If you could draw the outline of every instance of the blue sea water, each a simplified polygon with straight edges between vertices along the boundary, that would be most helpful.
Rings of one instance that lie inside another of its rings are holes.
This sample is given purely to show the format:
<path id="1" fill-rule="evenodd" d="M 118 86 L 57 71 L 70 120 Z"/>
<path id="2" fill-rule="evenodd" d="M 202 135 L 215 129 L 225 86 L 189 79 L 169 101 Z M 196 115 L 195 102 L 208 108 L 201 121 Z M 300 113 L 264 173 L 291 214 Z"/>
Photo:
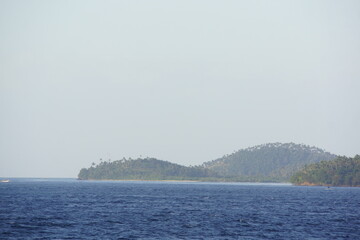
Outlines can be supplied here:
<path id="1" fill-rule="evenodd" d="M 74 179 L 13 179 L 8 183 L 0 183 L 0 239 L 360 239 L 360 188 L 348 188 L 300 187 L 283 184 L 204 183 L 120 181 L 78 181 Z"/>

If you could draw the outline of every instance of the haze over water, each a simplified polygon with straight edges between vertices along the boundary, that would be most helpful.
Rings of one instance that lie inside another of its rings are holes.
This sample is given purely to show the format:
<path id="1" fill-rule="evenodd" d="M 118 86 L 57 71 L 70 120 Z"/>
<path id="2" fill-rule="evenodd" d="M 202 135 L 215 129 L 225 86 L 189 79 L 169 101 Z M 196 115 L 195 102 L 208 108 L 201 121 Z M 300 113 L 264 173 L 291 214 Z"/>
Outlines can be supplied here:
<path id="1" fill-rule="evenodd" d="M 163 1 L 26 1 L 2 0 L 0 6 L 0 177 L 77 177 L 78 170 L 100 160 L 143 157 L 147 156 L 186 165 L 195 165 L 212 160 L 239 149 L 270 142 L 294 142 L 317 146 L 335 154 L 351 156 L 359 153 L 360 111 L 359 93 L 360 89 L 360 45 L 360 1 Z"/>

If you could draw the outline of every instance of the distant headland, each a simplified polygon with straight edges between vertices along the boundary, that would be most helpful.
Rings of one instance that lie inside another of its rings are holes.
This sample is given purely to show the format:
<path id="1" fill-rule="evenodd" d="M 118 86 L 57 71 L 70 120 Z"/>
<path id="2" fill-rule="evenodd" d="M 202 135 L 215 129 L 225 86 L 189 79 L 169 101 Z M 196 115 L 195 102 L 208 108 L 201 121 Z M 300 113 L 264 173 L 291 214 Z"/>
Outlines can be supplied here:
<path id="1" fill-rule="evenodd" d="M 98 164 L 92 163 L 91 167 L 81 169 L 78 175 L 79 180 L 165 180 L 186 181 L 261 182 L 291 182 L 297 185 L 360 186 L 360 160 L 358 155 L 353 158 L 339 157 L 316 147 L 301 144 L 289 143 L 269 143 L 240 150 L 212 161 L 206 162 L 201 165 L 188 167 L 154 158 L 123 159 L 114 161 L 102 161 Z M 332 177 L 330 181 L 329 173 Z"/>
<path id="2" fill-rule="evenodd" d="M 342 157 L 338 157 L 331 161 L 323 161 L 305 166 L 303 169 L 295 173 L 290 179 L 293 184 L 307 186 L 343 186 L 360 187 L 360 156 L 356 155 L 354 158 Z"/>

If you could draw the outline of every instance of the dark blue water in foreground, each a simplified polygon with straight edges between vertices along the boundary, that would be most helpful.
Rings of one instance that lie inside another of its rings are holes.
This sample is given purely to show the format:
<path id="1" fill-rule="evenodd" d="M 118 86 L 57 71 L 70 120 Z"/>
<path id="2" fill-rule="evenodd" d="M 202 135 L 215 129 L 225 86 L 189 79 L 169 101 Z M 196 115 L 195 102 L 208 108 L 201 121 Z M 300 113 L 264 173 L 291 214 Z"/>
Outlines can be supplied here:
<path id="1" fill-rule="evenodd" d="M 143 182 L 106 182 L 67 180 L 15 179 L 8 183 L 0 183 L 0 239 L 360 239 L 360 188 L 332 188 L 328 190 L 324 187 L 298 187 L 285 185 L 238 184 Z"/>

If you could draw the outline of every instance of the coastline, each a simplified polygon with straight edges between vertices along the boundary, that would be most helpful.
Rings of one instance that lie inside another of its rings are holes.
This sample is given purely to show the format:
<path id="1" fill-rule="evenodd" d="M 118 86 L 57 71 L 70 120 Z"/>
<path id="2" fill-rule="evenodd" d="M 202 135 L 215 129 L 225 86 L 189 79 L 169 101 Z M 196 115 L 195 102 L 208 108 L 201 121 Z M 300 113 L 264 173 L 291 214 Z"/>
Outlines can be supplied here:
<path id="1" fill-rule="evenodd" d="M 331 187 L 360 187 L 360 185 L 337 185 L 325 184 L 315 183 L 307 182 L 303 182 L 301 183 L 291 183 L 295 186 L 310 186 L 310 187 L 314 186 Z"/>
<path id="2" fill-rule="evenodd" d="M 167 183 L 165 182 L 172 183 L 199 183 L 220 184 L 231 184 L 250 185 L 284 185 L 289 186 L 293 185 L 292 183 L 288 182 L 261 182 L 241 181 L 214 181 L 194 180 L 154 180 L 134 179 L 77 179 L 77 181 L 86 181 L 93 182 L 91 181 L 116 182 L 162 182 Z"/>
<path id="3" fill-rule="evenodd" d="M 149 181 L 154 182 L 152 181 L 159 182 L 201 182 L 203 181 L 195 180 L 153 180 L 137 179 L 78 179 L 76 180 L 83 181 Z"/>

